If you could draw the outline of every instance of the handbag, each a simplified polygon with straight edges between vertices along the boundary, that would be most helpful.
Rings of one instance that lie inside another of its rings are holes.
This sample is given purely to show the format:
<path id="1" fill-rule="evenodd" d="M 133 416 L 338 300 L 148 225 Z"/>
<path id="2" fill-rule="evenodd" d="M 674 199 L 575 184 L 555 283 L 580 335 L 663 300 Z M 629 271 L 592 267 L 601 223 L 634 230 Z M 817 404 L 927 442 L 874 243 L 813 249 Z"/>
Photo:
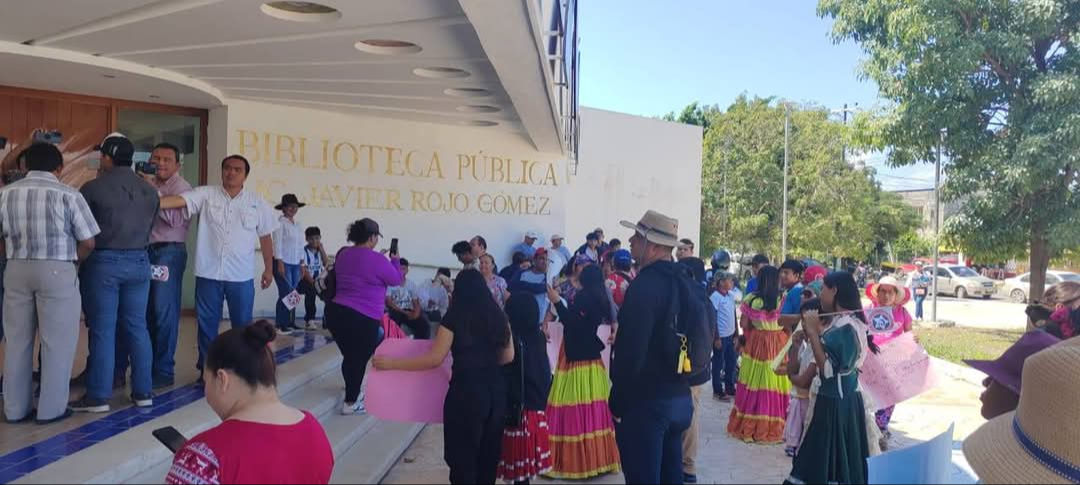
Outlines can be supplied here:
<path id="1" fill-rule="evenodd" d="M 514 340 L 516 359 L 518 362 L 518 372 L 514 375 L 509 376 L 510 386 L 510 395 L 505 418 L 505 426 L 508 428 L 518 428 L 522 426 L 524 422 L 525 390 L 525 367 L 524 356 L 525 344 L 519 337 L 515 336 Z M 517 385 L 516 394 L 514 388 L 515 380 Z"/>

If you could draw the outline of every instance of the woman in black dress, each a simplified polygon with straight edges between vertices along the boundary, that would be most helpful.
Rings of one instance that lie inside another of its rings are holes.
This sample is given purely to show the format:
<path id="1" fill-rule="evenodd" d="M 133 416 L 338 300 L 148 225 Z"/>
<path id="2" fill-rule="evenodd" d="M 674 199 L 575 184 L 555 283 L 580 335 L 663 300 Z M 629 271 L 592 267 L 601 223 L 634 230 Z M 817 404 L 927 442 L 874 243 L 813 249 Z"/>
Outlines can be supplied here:
<path id="1" fill-rule="evenodd" d="M 373 364 L 377 369 L 413 371 L 432 369 L 440 365 L 451 352 L 453 357 L 452 375 L 444 406 L 444 458 L 450 469 L 450 483 L 495 483 L 505 422 L 507 399 L 506 383 L 501 366 L 514 361 L 514 349 L 507 317 L 493 299 L 482 275 L 476 270 L 464 270 L 456 278 L 450 306 L 437 332 L 431 351 L 424 356 L 408 359 L 375 358 Z"/>

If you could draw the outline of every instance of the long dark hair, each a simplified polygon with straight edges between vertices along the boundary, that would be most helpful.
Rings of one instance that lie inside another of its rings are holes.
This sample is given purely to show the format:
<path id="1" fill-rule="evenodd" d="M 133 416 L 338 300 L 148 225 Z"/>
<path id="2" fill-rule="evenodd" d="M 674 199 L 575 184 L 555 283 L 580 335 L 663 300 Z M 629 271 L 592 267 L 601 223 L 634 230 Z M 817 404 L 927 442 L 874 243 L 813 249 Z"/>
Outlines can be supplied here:
<path id="1" fill-rule="evenodd" d="M 509 319 L 512 331 L 519 337 L 540 331 L 537 325 L 540 317 L 539 306 L 535 298 L 530 294 L 522 292 L 512 293 L 505 305 L 505 311 Z"/>
<path id="2" fill-rule="evenodd" d="M 444 320 L 454 323 L 456 328 L 455 337 L 476 338 L 485 336 L 492 338 L 495 344 L 501 347 L 509 343 L 508 321 L 506 315 L 499 307 L 479 270 L 469 269 L 460 272 L 456 278 L 451 301 Z"/>
<path id="3" fill-rule="evenodd" d="M 575 302 L 581 305 L 589 312 L 594 312 L 598 315 L 604 316 L 610 312 L 610 305 L 607 294 L 607 291 L 602 270 L 594 264 L 589 264 L 582 271 L 579 280 L 582 287 L 577 294 L 575 298 Z"/>
<path id="4" fill-rule="evenodd" d="M 849 310 L 853 312 L 853 316 L 866 324 L 867 322 L 863 309 L 861 297 L 858 287 L 852 274 L 847 272 L 834 272 L 829 274 L 825 277 L 823 282 L 824 286 L 837 291 L 834 303 L 835 311 L 840 311 Z M 879 353 L 879 347 L 873 342 L 872 338 L 868 332 L 866 336 L 869 348 L 874 354 Z"/>
<path id="5" fill-rule="evenodd" d="M 775 311 L 779 302 L 780 292 L 779 270 L 772 266 L 764 266 L 758 271 L 757 278 L 757 287 L 754 292 L 756 296 L 763 300 L 763 309 L 767 311 Z"/>

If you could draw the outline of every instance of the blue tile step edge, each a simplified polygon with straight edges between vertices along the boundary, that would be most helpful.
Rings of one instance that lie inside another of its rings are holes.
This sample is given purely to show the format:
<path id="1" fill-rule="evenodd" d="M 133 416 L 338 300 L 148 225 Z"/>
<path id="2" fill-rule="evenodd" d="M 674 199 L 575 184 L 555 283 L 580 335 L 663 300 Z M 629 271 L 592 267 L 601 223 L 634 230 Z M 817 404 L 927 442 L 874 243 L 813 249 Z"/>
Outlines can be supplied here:
<path id="1" fill-rule="evenodd" d="M 146 421 L 132 420 L 130 428 L 81 450 L 77 446 L 64 456 L 40 456 L 40 462 L 27 462 L 26 466 L 34 469 L 9 483 L 18 484 L 75 483 L 122 483 L 172 460 L 172 454 L 152 436 L 152 430 L 172 425 L 185 436 L 191 437 L 221 423 L 203 397 L 192 403 Z M 312 410 L 314 415 L 329 412 L 340 399 L 342 388 L 340 373 L 341 355 L 335 345 L 329 344 L 315 350 L 298 351 L 297 356 L 278 368 L 278 392 L 286 399 L 298 399 L 308 385 L 324 377 L 328 380 L 337 379 L 337 390 L 333 395 L 319 396 L 320 409 Z M 163 476 L 155 483 L 163 483 Z"/>
<path id="2" fill-rule="evenodd" d="M 339 412 L 343 395 L 344 382 L 339 372 L 330 372 L 283 397 L 283 402 L 294 407 L 307 410 L 317 417 L 325 430 L 336 457 L 351 447 L 376 424 L 376 420 L 368 415 L 340 416 Z M 129 479 L 125 483 L 139 484 L 146 483 L 163 483 L 170 467 L 172 461 L 166 460 Z"/>

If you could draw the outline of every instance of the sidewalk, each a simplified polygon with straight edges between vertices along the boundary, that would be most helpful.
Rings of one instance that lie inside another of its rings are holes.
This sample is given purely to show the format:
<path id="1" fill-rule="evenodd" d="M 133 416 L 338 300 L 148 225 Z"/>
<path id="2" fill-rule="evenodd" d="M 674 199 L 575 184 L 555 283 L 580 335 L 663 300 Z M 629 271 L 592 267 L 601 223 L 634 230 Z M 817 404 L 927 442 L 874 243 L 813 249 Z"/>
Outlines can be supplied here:
<path id="1" fill-rule="evenodd" d="M 984 422 L 979 413 L 981 386 L 971 381 L 977 377 L 963 367 L 941 361 L 935 361 L 941 381 L 939 386 L 916 399 L 901 404 L 896 409 L 892 425 L 893 437 L 890 447 L 895 450 L 933 437 L 944 431 L 952 423 L 956 424 L 954 449 L 959 450 L 959 443 Z M 709 397 L 703 401 L 698 460 L 699 483 L 748 483 L 781 484 L 791 470 L 791 459 L 784 455 L 782 446 L 748 445 L 729 437 L 725 431 L 731 405 L 718 402 Z M 423 483 L 448 483 L 448 471 L 442 459 L 442 427 L 438 425 L 428 426 L 401 458 L 382 483 L 392 484 Z M 613 474 L 588 481 L 572 482 L 538 480 L 533 483 L 573 483 L 606 484 L 625 483 L 621 474 Z M 963 460 L 954 471 L 953 483 L 974 483 L 974 479 L 962 473 Z M 962 454 L 954 451 L 954 463 L 957 456 Z"/>

